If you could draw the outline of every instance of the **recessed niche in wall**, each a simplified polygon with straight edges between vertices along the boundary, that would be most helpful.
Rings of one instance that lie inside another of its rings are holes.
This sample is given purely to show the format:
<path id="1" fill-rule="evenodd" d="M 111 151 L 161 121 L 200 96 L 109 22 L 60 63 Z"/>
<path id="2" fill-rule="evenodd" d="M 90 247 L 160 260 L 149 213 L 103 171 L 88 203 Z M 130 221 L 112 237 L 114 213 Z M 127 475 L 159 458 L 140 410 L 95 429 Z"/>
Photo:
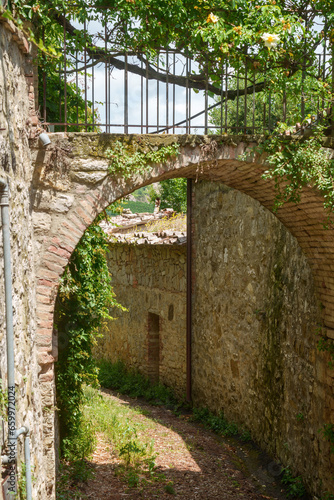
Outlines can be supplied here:
<path id="1" fill-rule="evenodd" d="M 153 382 L 159 382 L 159 369 L 160 347 L 160 334 L 159 329 L 160 323 L 160 319 L 159 315 L 149 312 L 148 315 L 148 369 L 147 371 L 149 379 Z"/>

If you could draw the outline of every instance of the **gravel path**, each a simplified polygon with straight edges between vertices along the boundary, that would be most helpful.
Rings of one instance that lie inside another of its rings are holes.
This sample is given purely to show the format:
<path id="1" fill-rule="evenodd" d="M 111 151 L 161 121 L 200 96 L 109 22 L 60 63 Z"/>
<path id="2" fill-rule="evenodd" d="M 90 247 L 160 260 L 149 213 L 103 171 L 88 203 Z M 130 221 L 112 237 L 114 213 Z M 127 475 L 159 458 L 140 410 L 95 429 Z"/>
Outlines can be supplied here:
<path id="1" fill-rule="evenodd" d="M 141 409 L 142 413 L 135 412 L 133 419 L 145 424 L 145 439 L 154 439 L 154 450 L 157 457 L 155 461 L 157 467 L 154 481 L 149 479 L 146 475 L 141 478 L 140 484 L 136 487 L 130 487 L 123 477 L 118 473 L 120 462 L 104 435 L 98 434 L 98 443 L 91 462 L 94 473 L 93 478 L 82 488 L 83 498 L 102 500 L 139 499 L 151 500 L 155 499 L 216 500 L 263 499 L 286 500 L 286 495 L 281 490 L 281 486 L 275 482 L 275 472 L 272 476 L 267 472 L 275 469 L 272 462 L 260 464 L 256 461 L 256 466 L 248 459 L 251 454 L 249 445 L 243 445 L 229 439 L 223 440 L 200 425 L 189 421 L 189 415 L 176 416 L 169 410 L 163 407 L 155 406 L 124 396 L 117 396 L 110 391 L 104 390 L 104 397 L 111 398 L 118 404 Z"/>

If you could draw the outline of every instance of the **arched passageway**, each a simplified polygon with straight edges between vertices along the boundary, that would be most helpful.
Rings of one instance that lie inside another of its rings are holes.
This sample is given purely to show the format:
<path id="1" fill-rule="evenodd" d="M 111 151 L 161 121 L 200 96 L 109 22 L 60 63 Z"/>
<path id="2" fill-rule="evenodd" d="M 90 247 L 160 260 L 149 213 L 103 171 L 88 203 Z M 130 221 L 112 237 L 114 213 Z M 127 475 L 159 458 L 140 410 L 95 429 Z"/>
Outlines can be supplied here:
<path id="1" fill-rule="evenodd" d="M 179 136 L 119 136 L 100 134 L 55 134 L 51 137 L 53 144 L 47 151 L 32 149 L 35 160 L 35 179 L 32 206 L 36 230 L 36 238 L 39 249 L 36 265 L 38 281 L 37 286 L 37 347 L 39 351 L 40 375 L 46 406 L 50 406 L 53 396 L 54 358 L 52 333 L 53 327 L 53 313 L 59 278 L 83 232 L 100 212 L 112 202 L 142 186 L 170 177 L 184 177 L 222 182 L 252 197 L 271 211 L 274 198 L 273 184 L 261 178 L 265 167 L 261 159 L 251 163 L 238 161 L 238 157 L 253 144 L 250 138 Z M 304 189 L 300 205 L 287 205 L 278 210 L 277 217 L 296 238 L 304 252 L 312 269 L 318 298 L 322 304 L 323 322 L 329 337 L 334 338 L 334 311 L 331 305 L 334 300 L 334 269 L 331 261 L 334 248 L 333 230 L 324 230 L 323 223 L 325 216 L 321 197 L 311 189 Z M 127 182 L 120 178 L 113 178 L 108 175 L 108 161 L 105 157 L 105 149 L 112 148 L 115 140 L 123 140 L 130 148 L 144 143 L 152 147 L 177 141 L 180 145 L 180 154 L 178 158 L 153 167 L 151 172 L 144 177 L 138 176 Z M 328 383 L 325 370 L 319 377 L 323 383 Z"/>

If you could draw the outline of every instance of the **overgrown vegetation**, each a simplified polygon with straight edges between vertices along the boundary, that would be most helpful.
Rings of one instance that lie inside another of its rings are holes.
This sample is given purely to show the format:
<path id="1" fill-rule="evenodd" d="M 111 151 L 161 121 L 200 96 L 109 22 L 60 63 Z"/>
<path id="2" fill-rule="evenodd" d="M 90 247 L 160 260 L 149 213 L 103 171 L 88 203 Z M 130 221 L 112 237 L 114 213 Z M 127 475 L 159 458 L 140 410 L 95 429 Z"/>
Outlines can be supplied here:
<path id="1" fill-rule="evenodd" d="M 320 353 L 321 352 L 326 352 L 328 353 L 330 357 L 330 361 L 328 362 L 329 368 L 333 369 L 334 367 L 334 340 L 324 336 L 320 334 L 319 337 L 317 347 Z"/>
<path id="2" fill-rule="evenodd" d="M 302 498 L 306 494 L 306 490 L 302 480 L 301 476 L 296 477 L 292 473 L 289 467 L 285 467 L 287 468 L 283 468 L 282 473 L 281 480 L 284 485 L 286 485 L 287 490 L 287 494 L 289 498 Z"/>
<path id="3" fill-rule="evenodd" d="M 252 438 L 248 430 L 240 430 L 236 423 L 228 421 L 222 412 L 218 415 L 214 414 L 207 408 L 194 408 L 192 418 L 193 421 L 202 423 L 205 427 L 213 431 L 222 436 L 239 436 L 243 441 L 248 441 Z"/>
<path id="4" fill-rule="evenodd" d="M 187 219 L 186 215 L 174 213 L 171 217 L 167 217 L 167 216 L 157 220 L 151 221 L 146 225 L 145 231 L 152 232 L 156 232 L 168 230 L 182 232 L 186 232 L 187 228 Z"/>
<path id="5" fill-rule="evenodd" d="M 123 309 L 117 302 L 112 288 L 105 255 L 107 244 L 107 237 L 98 224 L 93 224 L 85 233 L 74 251 L 62 278 L 57 299 L 55 322 L 58 334 L 59 352 L 59 358 L 56 367 L 57 393 L 57 403 L 59 414 L 62 456 L 67 460 L 78 461 L 79 467 L 85 457 L 89 455 L 92 450 L 92 445 L 89 429 L 89 423 L 83 421 L 81 407 L 84 384 L 97 384 L 97 368 L 92 356 L 92 350 L 97 334 L 98 329 L 106 319 L 110 319 L 109 312 L 110 307 L 117 307 Z"/>
<path id="6" fill-rule="evenodd" d="M 137 412 L 136 410 L 119 405 L 107 397 L 103 397 L 97 390 L 91 387 L 86 387 L 85 391 L 84 412 L 85 416 L 90 422 L 95 432 L 102 432 L 112 446 L 113 451 L 116 452 L 122 463 L 117 469 L 116 473 L 128 482 L 130 487 L 138 486 L 144 474 L 146 481 L 155 475 L 155 456 L 153 448 L 153 441 L 138 437 L 139 431 L 145 431 L 145 426 L 138 422 L 130 422 L 130 417 Z"/>
<path id="7" fill-rule="evenodd" d="M 152 384 L 149 379 L 136 371 L 127 369 L 124 363 L 120 361 L 113 363 L 106 361 L 102 361 L 98 363 L 99 369 L 99 381 L 102 387 L 109 388 L 118 391 L 122 394 L 126 394 L 132 397 L 142 397 L 154 404 L 162 404 L 173 408 L 177 414 L 183 406 L 184 410 L 190 410 L 189 404 L 182 400 L 176 397 L 170 389 L 161 384 Z M 206 408 L 198 408 L 194 407 L 192 411 L 191 419 L 196 422 L 202 423 L 205 427 L 214 431 L 223 436 L 240 436 L 243 440 L 247 441 L 251 439 L 250 433 L 246 430 L 242 430 L 234 423 L 229 421 L 225 418 L 223 413 L 216 415 Z"/>
<path id="8" fill-rule="evenodd" d="M 330 446 L 330 450 L 334 455 L 334 424 L 325 424 L 321 430 L 321 432 L 324 438 L 329 442 Z"/>
<path id="9" fill-rule="evenodd" d="M 114 363 L 107 361 L 100 361 L 98 364 L 99 371 L 98 376 L 99 382 L 102 387 L 109 388 L 116 390 L 123 394 L 126 394 L 132 397 L 142 397 L 154 404 L 159 404 L 170 405 L 178 409 L 182 403 L 176 397 L 170 389 L 161 384 L 152 384 L 147 377 L 140 374 L 136 371 L 127 369 L 124 363 L 121 361 Z"/>
<path id="10" fill-rule="evenodd" d="M 106 151 L 106 156 L 110 159 L 109 172 L 111 174 L 120 174 L 126 181 L 136 175 L 143 175 L 148 172 L 153 168 L 153 164 L 157 164 L 165 162 L 167 159 L 178 156 L 179 150 L 179 144 L 175 143 L 167 146 L 162 146 L 156 150 L 140 151 L 142 150 L 129 150 L 126 145 L 117 140 L 114 144 L 112 149 Z"/>
<path id="11" fill-rule="evenodd" d="M 173 208 L 173 210 L 179 213 L 186 213 L 187 209 L 187 178 L 176 178 L 174 179 L 169 179 L 159 182 L 159 191 L 152 189 L 150 194 L 152 202 L 158 196 L 161 200 L 161 209 L 168 208 Z"/>
<path id="12" fill-rule="evenodd" d="M 328 215 L 328 220 L 330 220 L 334 211 L 334 161 L 331 157 L 328 150 L 323 147 L 324 131 L 324 127 L 318 127 L 309 138 L 305 138 L 295 139 L 285 133 L 290 130 L 283 124 L 277 128 L 275 132 L 260 144 L 258 151 L 267 154 L 266 161 L 270 164 L 271 168 L 266 171 L 264 175 L 264 179 L 274 179 L 275 183 L 276 192 L 274 209 L 276 210 L 286 202 L 300 203 L 302 188 L 306 186 L 311 186 L 317 189 L 324 197 L 324 208 Z"/>
<path id="13" fill-rule="evenodd" d="M 8 416 L 7 417 L 8 403 L 8 392 L 6 387 L 5 387 L 2 379 L 0 379 L 0 418 L 3 420 L 7 420 Z"/>

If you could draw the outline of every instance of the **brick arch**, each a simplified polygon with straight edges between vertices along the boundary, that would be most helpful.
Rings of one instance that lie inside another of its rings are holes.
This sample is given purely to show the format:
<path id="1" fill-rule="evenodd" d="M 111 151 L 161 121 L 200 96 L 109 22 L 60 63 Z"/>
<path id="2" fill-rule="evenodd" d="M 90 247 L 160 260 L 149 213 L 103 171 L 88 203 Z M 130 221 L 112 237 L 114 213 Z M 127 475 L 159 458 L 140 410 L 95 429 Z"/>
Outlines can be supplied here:
<path id="1" fill-rule="evenodd" d="M 66 134 L 51 134 L 52 145 L 46 150 L 41 150 L 36 142 L 32 144 L 32 154 L 35 165 L 34 188 L 31 203 L 34 221 L 37 251 L 36 262 L 37 286 L 36 290 L 37 314 L 37 326 L 36 339 L 40 368 L 40 379 L 41 383 L 52 381 L 54 356 L 52 349 L 53 312 L 59 279 L 73 251 L 85 230 L 93 221 L 98 214 L 114 201 L 145 185 L 172 177 L 197 178 L 221 182 L 250 196 L 272 211 L 274 195 L 273 183 L 262 179 L 265 166 L 261 158 L 249 163 L 239 161 L 238 157 L 255 143 L 248 137 L 158 136 L 118 136 L 111 134 L 70 133 Z M 313 189 L 305 187 L 299 205 L 287 204 L 275 214 L 284 225 L 297 239 L 308 259 L 313 272 L 318 297 L 323 306 L 323 320 L 329 337 L 334 338 L 334 266 L 332 257 L 334 252 L 334 233 L 332 229 L 324 230 L 323 223 L 325 216 L 322 197 Z M 180 154 L 178 158 L 156 166 L 144 177 L 138 176 L 127 182 L 120 178 L 107 176 L 108 163 L 104 155 L 106 149 L 110 148 L 117 138 L 129 144 L 148 144 L 153 147 L 178 141 L 180 145 Z"/>

